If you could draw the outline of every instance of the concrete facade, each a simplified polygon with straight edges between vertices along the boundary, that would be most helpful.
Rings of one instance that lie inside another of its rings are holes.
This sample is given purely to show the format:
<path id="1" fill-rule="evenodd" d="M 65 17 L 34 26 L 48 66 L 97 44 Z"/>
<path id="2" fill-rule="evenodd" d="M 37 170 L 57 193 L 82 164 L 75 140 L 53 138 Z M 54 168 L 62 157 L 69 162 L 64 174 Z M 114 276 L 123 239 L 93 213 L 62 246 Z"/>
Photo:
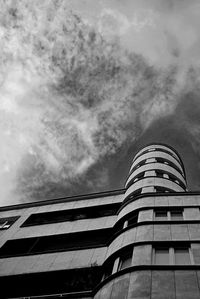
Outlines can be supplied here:
<path id="1" fill-rule="evenodd" d="M 133 160 L 127 180 L 125 184 L 125 189 L 47 201 L 4 207 L 0 207 L 0 270 L 1 298 L 47 298 L 130 299 L 195 299 L 200 298 L 200 192 L 188 192 L 183 162 L 175 150 L 165 145 L 153 144 L 146 147 L 139 151 Z"/>

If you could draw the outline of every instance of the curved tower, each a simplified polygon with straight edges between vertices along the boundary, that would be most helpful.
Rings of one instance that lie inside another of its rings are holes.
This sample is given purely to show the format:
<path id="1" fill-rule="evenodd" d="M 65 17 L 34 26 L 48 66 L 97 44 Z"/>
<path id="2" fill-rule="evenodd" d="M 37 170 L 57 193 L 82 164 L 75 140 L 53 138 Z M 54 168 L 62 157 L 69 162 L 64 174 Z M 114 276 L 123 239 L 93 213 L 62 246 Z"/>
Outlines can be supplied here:
<path id="1" fill-rule="evenodd" d="M 181 159 L 177 153 L 172 148 L 165 145 L 159 144 L 153 144 L 147 146 L 138 152 L 134 158 L 132 163 L 128 177 L 126 181 L 125 188 L 126 188 L 125 199 L 144 193 L 155 192 L 155 193 L 166 192 L 182 192 L 186 191 L 186 180 L 185 175 L 184 166 Z"/>
<path id="2" fill-rule="evenodd" d="M 174 277 L 180 274 L 176 271 L 178 267 L 185 271 L 185 264 L 189 263 L 190 245 L 185 243 L 185 235 L 181 233 L 185 228 L 183 221 L 184 209 L 180 204 L 175 193 L 185 194 L 186 188 L 186 180 L 184 166 L 180 157 L 176 151 L 170 147 L 162 144 L 153 144 L 145 147 L 138 152 L 133 159 L 129 174 L 125 184 L 125 192 L 123 201 L 114 226 L 114 234 L 109 244 L 104 264 L 103 263 L 104 275 L 94 299 L 103 299 L 107 298 L 112 299 L 157 298 L 174 298 Z M 176 263 L 176 258 L 179 259 Z"/>

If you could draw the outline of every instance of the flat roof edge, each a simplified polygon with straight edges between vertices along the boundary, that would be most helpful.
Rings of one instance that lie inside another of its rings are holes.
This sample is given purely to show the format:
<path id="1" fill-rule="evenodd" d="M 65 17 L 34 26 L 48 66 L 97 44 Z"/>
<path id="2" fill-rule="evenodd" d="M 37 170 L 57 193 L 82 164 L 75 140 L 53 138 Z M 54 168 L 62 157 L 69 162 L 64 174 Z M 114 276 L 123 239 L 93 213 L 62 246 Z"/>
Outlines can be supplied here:
<path id="1" fill-rule="evenodd" d="M 124 194 L 126 189 L 116 189 L 118 190 L 105 191 L 101 192 L 78 195 L 66 197 L 49 199 L 40 201 L 37 201 L 25 203 L 21 203 L 14 205 L 4 206 L 0 207 L 0 211 L 14 210 L 17 209 L 28 208 L 38 206 L 49 205 L 53 204 L 57 204 L 67 202 L 85 200 L 90 199 L 98 197 L 110 196 L 115 195 Z"/>

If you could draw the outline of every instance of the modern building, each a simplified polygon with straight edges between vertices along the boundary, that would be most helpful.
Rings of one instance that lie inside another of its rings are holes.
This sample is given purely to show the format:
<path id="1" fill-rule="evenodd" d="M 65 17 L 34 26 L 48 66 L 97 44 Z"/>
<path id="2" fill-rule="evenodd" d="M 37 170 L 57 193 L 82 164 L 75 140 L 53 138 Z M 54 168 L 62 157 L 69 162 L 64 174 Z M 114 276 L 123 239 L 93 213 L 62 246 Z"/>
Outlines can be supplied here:
<path id="1" fill-rule="evenodd" d="M 184 166 L 179 154 L 169 146 L 157 144 L 147 146 L 139 151 L 133 160 L 124 189 L 80 196 L 68 197 L 60 199 L 0 207 L 0 298 L 44 298 L 131 299 L 200 299 L 200 192 L 188 192 L 187 187 Z"/>

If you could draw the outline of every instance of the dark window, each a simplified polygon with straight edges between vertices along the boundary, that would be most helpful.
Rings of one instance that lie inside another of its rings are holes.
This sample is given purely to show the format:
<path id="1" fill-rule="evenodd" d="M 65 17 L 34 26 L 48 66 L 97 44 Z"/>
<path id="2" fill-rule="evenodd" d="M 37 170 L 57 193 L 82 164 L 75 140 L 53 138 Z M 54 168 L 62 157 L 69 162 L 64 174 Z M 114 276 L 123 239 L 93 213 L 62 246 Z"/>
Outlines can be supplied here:
<path id="1" fill-rule="evenodd" d="M 132 258 L 133 250 L 132 248 L 127 251 L 125 251 L 121 254 L 120 259 L 118 271 L 121 270 L 126 269 L 124 268 L 130 267 L 132 263 Z"/>
<path id="2" fill-rule="evenodd" d="M 0 257 L 32 254 L 58 251 L 77 250 L 105 246 L 113 233 L 112 229 L 103 229 L 101 230 L 97 230 L 82 232 L 73 233 L 67 234 L 55 235 L 40 237 L 11 240 L 7 241 L 0 249 Z"/>
<path id="3" fill-rule="evenodd" d="M 141 194 L 142 190 L 142 188 L 140 188 L 136 190 L 132 193 L 131 194 L 128 198 L 131 199 Z"/>
<path id="4" fill-rule="evenodd" d="M 114 264 L 114 260 L 112 259 L 110 260 L 105 264 L 104 268 L 104 272 L 103 279 L 105 279 L 112 274 Z"/>
<path id="5" fill-rule="evenodd" d="M 156 176 L 162 178 L 163 178 L 163 176 L 164 172 L 160 170 L 156 170 L 155 173 L 156 171 Z"/>
<path id="6" fill-rule="evenodd" d="M 173 190 L 165 187 L 155 186 L 154 188 L 156 193 L 161 193 L 172 192 L 176 192 Z"/>
<path id="7" fill-rule="evenodd" d="M 68 210 L 56 211 L 41 213 L 34 214 L 30 215 L 28 219 L 24 222 L 22 226 L 26 226 L 37 225 L 52 223 L 59 222 L 72 221 L 91 218 L 95 218 L 108 216 L 115 215 L 120 206 L 120 203 L 114 203 L 116 204 L 111 204 L 99 206 L 90 207 L 84 208 L 72 209 Z"/>
<path id="8" fill-rule="evenodd" d="M 0 277 L 1 291 L 1 298 L 29 298 L 32 296 L 40 296 L 36 298 L 46 298 L 45 295 L 49 295 L 48 298 L 62 298 L 62 293 L 63 294 L 68 293 L 73 293 L 72 296 L 63 297 L 68 298 L 83 298 L 88 297 L 86 292 L 93 290 L 101 280 L 102 272 L 101 267 L 95 266 L 92 267 L 77 269 L 57 271 L 38 273 L 26 274 Z M 75 297 L 75 291 L 78 294 Z M 84 292 L 80 294 L 79 292 Z M 53 297 L 50 295 L 54 295 Z"/>
<path id="9" fill-rule="evenodd" d="M 0 230 L 8 229 L 19 217 L 20 216 L 15 216 L 17 217 L 13 217 L 1 218 L 0 221 Z"/>
<path id="10" fill-rule="evenodd" d="M 133 214 L 135 215 L 130 216 L 130 218 L 128 218 L 127 222 L 128 220 L 128 226 L 135 225 L 137 223 L 138 219 L 138 213 Z"/>
<path id="11" fill-rule="evenodd" d="M 167 215 L 167 210 L 158 210 L 156 211 L 155 212 L 155 220 L 167 220 L 168 216 Z"/>
<path id="12" fill-rule="evenodd" d="M 183 210 L 171 210 L 170 212 L 171 220 L 183 220 Z"/>

